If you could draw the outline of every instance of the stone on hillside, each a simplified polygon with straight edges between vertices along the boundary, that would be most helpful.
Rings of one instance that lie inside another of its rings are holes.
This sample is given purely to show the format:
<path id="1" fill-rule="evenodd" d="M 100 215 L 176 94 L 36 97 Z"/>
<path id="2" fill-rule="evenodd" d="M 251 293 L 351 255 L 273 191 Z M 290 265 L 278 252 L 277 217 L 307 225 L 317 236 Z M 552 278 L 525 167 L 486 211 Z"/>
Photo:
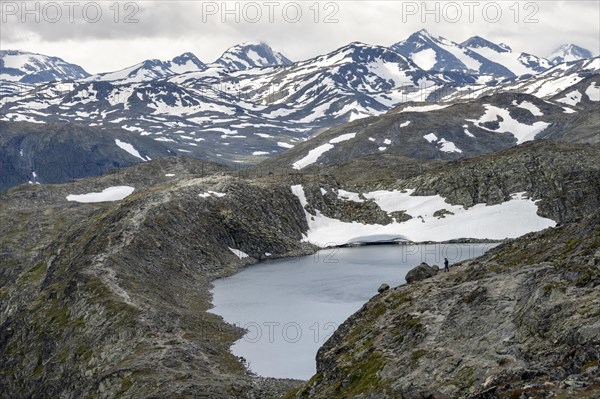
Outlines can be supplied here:
<path id="1" fill-rule="evenodd" d="M 497 390 L 497 387 L 492 387 L 487 389 L 469 397 L 468 399 L 499 399 L 500 397 Z"/>
<path id="2" fill-rule="evenodd" d="M 389 290 L 390 286 L 387 284 L 383 283 L 383 285 L 382 283 L 378 290 L 378 293 L 382 293 L 388 290 Z"/>
<path id="3" fill-rule="evenodd" d="M 407 273 L 406 278 L 407 283 L 409 284 L 429 278 L 434 276 L 439 272 L 439 267 L 435 266 L 430 266 L 424 262 L 418 266 L 412 269 Z"/>

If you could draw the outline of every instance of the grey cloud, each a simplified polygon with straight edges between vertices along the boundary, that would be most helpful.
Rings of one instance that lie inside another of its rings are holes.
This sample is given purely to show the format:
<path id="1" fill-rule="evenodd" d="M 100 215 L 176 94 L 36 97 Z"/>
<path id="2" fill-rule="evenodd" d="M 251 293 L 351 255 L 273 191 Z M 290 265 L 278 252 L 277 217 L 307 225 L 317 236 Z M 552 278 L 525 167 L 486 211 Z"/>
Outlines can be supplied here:
<path id="1" fill-rule="evenodd" d="M 510 8 L 513 2 L 500 2 L 504 15 L 499 23 L 489 23 L 477 12 L 473 23 L 466 21 L 466 14 L 458 24 L 442 20 L 435 24 L 431 15 L 427 16 L 428 23 L 422 24 L 420 13 L 403 19 L 403 10 L 409 2 L 391 1 L 343 1 L 329 2 L 337 5 L 337 23 L 323 23 L 324 16 L 336 8 L 325 9 L 326 0 L 319 3 L 319 22 L 314 22 L 314 11 L 309 8 L 315 2 L 298 2 L 302 7 L 303 15 L 297 23 L 290 23 L 283 18 L 281 10 L 286 1 L 280 2 L 273 24 L 267 20 L 267 7 L 262 6 L 263 16 L 258 24 L 245 21 L 236 24 L 228 14 L 228 23 L 222 23 L 220 14 L 203 17 L 202 8 L 213 3 L 221 7 L 221 2 L 200 2 L 147 1 L 137 2 L 140 10 L 135 16 L 140 22 L 131 24 L 123 23 L 124 13 L 121 9 L 119 24 L 113 21 L 113 11 L 108 9 L 112 2 L 102 2 L 103 16 L 98 23 L 87 23 L 78 13 L 76 23 L 69 23 L 66 16 L 56 24 L 9 21 L 1 25 L 2 48 L 19 48 L 61 56 L 68 60 L 76 60 L 93 73 L 108 69 L 119 69 L 146 58 L 169 58 L 176 50 L 193 51 L 205 62 L 212 62 L 229 46 L 248 40 L 263 40 L 293 60 L 301 60 L 327 52 L 353 41 L 360 41 L 373 44 L 389 45 L 403 39 L 416 30 L 427 28 L 433 33 L 458 42 L 476 34 L 498 42 L 505 42 L 515 49 L 545 56 L 561 44 L 572 42 L 588 48 L 596 54 L 600 54 L 600 4 L 596 1 L 539 1 L 538 24 L 514 23 Z M 84 50 L 89 46 L 94 46 L 97 51 Z M 239 2 L 240 8 L 249 3 Z M 456 1 L 461 7 L 465 1 Z M 261 6 L 264 1 L 255 1 Z M 432 7 L 433 2 L 428 2 L 428 7 Z M 440 9 L 446 3 L 440 2 Z"/>

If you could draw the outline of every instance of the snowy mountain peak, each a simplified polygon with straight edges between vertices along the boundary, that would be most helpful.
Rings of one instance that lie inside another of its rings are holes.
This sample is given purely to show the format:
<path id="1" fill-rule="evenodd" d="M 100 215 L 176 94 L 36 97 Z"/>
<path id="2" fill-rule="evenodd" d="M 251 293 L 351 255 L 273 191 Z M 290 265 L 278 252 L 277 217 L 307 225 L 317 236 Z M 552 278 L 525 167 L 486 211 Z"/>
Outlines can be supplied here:
<path id="1" fill-rule="evenodd" d="M 554 51 L 548 58 L 554 65 L 559 64 L 565 62 L 577 61 L 583 59 L 593 58 L 593 54 L 588 50 L 573 44 L 564 44 Z"/>
<path id="2" fill-rule="evenodd" d="M 489 48 L 499 53 L 511 52 L 511 48 L 504 44 L 496 44 L 479 36 L 474 36 L 461 43 L 462 46 L 467 47 L 472 49 L 479 48 Z"/>
<path id="3" fill-rule="evenodd" d="M 87 81 L 104 81 L 124 83 L 136 83 L 149 81 L 166 78 L 171 76 L 189 72 L 204 71 L 207 67 L 192 52 L 186 52 L 167 61 L 163 61 L 158 59 L 149 59 L 124 69 L 117 71 L 97 74 L 88 78 Z"/>
<path id="4" fill-rule="evenodd" d="M 69 63 L 60 58 L 29 52 L 17 50 L 0 50 L 0 79 L 13 82 L 32 83 L 49 82 L 53 81 L 78 79 L 90 76 L 83 68 L 77 65 Z"/>
<path id="5" fill-rule="evenodd" d="M 187 52 L 175 57 L 169 62 L 167 62 L 169 69 L 175 73 L 182 73 L 194 71 L 201 71 L 206 69 L 206 65 L 191 52 Z"/>
<path id="6" fill-rule="evenodd" d="M 405 41 L 399 43 L 420 43 L 437 42 L 444 38 L 434 36 L 429 32 L 425 28 L 411 34 Z"/>
<path id="7" fill-rule="evenodd" d="M 426 38 L 430 38 L 432 39 L 436 37 L 432 35 L 424 28 L 414 33 L 413 35 L 418 35 Z"/>
<path id="8" fill-rule="evenodd" d="M 329 65 L 335 64 L 339 65 L 344 64 L 353 64 L 357 66 L 379 61 L 396 64 L 407 70 L 413 70 L 417 69 L 415 65 L 400 54 L 387 47 L 368 44 L 361 42 L 353 42 L 332 52 L 316 58 L 317 62 Z"/>
<path id="9" fill-rule="evenodd" d="M 263 42 L 246 42 L 232 47 L 225 51 L 219 59 L 215 61 L 215 64 L 220 65 L 230 70 L 245 70 L 258 67 L 263 67 L 285 65 L 290 65 L 293 63 L 282 54 L 273 50 L 270 46 Z"/>
<path id="10" fill-rule="evenodd" d="M 503 76 L 509 72 L 502 68 L 493 66 L 489 66 L 485 59 L 474 52 L 463 46 L 445 38 L 433 36 L 427 31 L 423 29 L 412 34 L 405 40 L 392 45 L 391 49 L 411 60 L 421 68 L 427 71 L 457 72 L 464 74 L 470 74 L 483 73 L 493 75 Z"/>
<path id="11" fill-rule="evenodd" d="M 474 36 L 459 44 L 440 36 L 435 37 L 424 29 L 414 33 L 405 40 L 391 46 L 391 49 L 411 60 L 421 68 L 427 71 L 438 71 L 494 77 L 512 77 L 539 73 L 549 68 L 551 64 L 545 59 L 528 54 L 513 52 L 510 47 L 504 44 L 497 44 L 478 36 Z"/>
<path id="12" fill-rule="evenodd" d="M 172 62 L 178 65 L 182 65 L 191 62 L 198 66 L 199 67 L 203 67 L 204 65 L 193 53 L 189 52 L 186 52 L 182 54 L 173 58 Z"/>

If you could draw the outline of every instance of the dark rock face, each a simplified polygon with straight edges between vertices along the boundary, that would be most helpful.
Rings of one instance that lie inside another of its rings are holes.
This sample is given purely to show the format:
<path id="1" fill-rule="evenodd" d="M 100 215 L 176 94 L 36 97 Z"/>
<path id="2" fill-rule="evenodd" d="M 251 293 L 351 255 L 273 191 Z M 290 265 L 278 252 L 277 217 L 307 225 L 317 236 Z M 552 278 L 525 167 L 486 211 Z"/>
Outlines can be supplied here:
<path id="1" fill-rule="evenodd" d="M 368 224 L 377 224 L 386 225 L 392 222 L 392 220 L 385 211 L 381 210 L 377 204 L 371 200 L 368 201 L 364 199 L 359 202 L 340 198 L 335 182 L 325 182 L 325 186 L 331 184 L 334 186 L 325 193 L 320 192 L 323 185 L 324 181 L 320 181 L 316 184 L 309 184 L 304 186 L 305 195 L 312 208 L 308 211 L 314 214 L 314 210 L 318 210 L 326 216 L 346 222 L 358 222 Z"/>
<path id="2" fill-rule="evenodd" d="M 412 269 L 407 273 L 406 278 L 406 283 L 410 284 L 430 278 L 436 275 L 439 271 L 439 267 L 435 266 L 430 266 L 426 263 L 421 263 L 420 265 Z"/>
<path id="3" fill-rule="evenodd" d="M 40 124 L 21 122 L 10 122 L 0 121 L 0 129 L 3 133 L 0 137 L 0 191 L 25 183 L 58 184 L 86 177 L 99 176 L 111 170 L 125 168 L 148 160 L 176 155 L 159 142 L 147 137 L 129 133 L 120 129 L 101 128 L 72 124 Z M 140 157 L 135 156 L 119 147 L 115 140 L 129 144 L 139 153 Z"/>

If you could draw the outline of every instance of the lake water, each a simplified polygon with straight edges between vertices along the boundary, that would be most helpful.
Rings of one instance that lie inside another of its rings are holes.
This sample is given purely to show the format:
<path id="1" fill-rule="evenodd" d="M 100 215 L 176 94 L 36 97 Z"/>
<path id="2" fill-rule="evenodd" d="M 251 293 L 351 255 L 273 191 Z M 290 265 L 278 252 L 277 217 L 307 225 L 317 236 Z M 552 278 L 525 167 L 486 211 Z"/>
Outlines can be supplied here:
<path id="1" fill-rule="evenodd" d="M 422 262 L 443 265 L 444 256 L 452 263 L 479 256 L 497 244 L 432 244 L 428 245 L 383 245 L 327 249 L 310 256 L 268 261 L 251 266 L 233 276 L 217 280 L 212 291 L 214 307 L 211 312 L 222 316 L 227 322 L 247 329 L 248 333 L 231 347 L 232 353 L 245 358 L 251 370 L 259 375 L 282 378 L 309 379 L 316 371 L 315 355 L 318 349 L 340 324 L 372 297 L 383 282 L 393 287 L 405 283 L 405 276 L 408 271 Z"/>

